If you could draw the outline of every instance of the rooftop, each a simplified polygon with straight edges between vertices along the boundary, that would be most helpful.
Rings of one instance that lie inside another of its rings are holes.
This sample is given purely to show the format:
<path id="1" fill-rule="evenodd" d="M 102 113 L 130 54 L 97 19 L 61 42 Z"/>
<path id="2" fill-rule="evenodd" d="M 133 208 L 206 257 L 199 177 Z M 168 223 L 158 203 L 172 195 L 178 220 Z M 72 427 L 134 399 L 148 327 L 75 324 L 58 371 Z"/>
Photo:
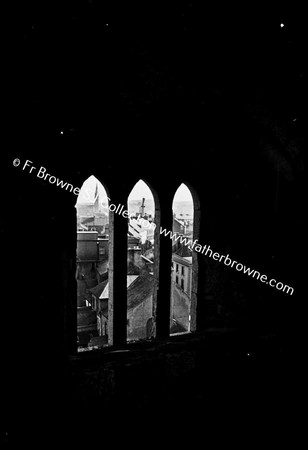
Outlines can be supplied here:
<path id="1" fill-rule="evenodd" d="M 94 294 L 95 296 L 101 300 L 110 298 L 109 297 L 109 283 L 108 279 L 100 283 L 96 286 L 94 288 L 90 289 L 90 292 Z M 139 275 L 127 275 L 127 288 L 137 279 Z"/>
<path id="2" fill-rule="evenodd" d="M 108 279 L 106 279 L 104 280 L 94 287 L 90 289 L 90 292 L 98 298 L 101 298 L 101 296 L 105 289 L 108 283 Z"/>
<path id="3" fill-rule="evenodd" d="M 188 246 L 183 244 L 174 252 L 174 254 L 184 258 L 191 257 L 192 255 L 192 251 Z"/>
<path id="4" fill-rule="evenodd" d="M 180 256 L 175 253 L 173 253 L 172 258 L 173 261 L 181 264 L 187 266 L 191 266 L 192 264 L 192 256 L 188 257 L 184 257 Z"/>
<path id="5" fill-rule="evenodd" d="M 145 273 L 139 276 L 138 276 L 136 280 L 129 286 L 127 293 L 127 299 L 128 309 L 132 309 L 142 303 L 147 297 L 153 293 L 154 279 L 153 275 Z"/>

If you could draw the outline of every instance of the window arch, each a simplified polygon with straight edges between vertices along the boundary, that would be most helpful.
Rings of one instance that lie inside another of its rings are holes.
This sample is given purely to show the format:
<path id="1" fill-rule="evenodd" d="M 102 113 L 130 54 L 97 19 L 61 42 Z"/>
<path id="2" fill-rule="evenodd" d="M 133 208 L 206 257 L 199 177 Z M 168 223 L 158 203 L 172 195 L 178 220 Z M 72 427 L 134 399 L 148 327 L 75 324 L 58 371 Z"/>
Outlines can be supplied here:
<path id="1" fill-rule="evenodd" d="M 76 260 L 77 302 L 77 350 L 80 352 L 108 346 L 110 339 L 108 320 L 108 314 L 112 300 L 109 296 L 109 270 L 111 233 L 109 228 L 110 224 L 109 197 L 105 188 L 97 178 L 92 175 L 82 184 L 76 203 L 77 233 Z"/>
<path id="2" fill-rule="evenodd" d="M 198 197 L 193 188 L 183 183 L 178 188 L 174 196 L 172 206 L 173 215 L 172 230 L 173 234 L 172 247 L 171 280 L 170 307 L 170 335 L 182 333 L 188 333 L 196 330 L 197 281 L 198 275 L 198 259 L 194 247 L 199 236 L 199 232 L 200 210 Z"/>
<path id="3" fill-rule="evenodd" d="M 155 338 L 155 333 L 157 296 L 159 261 L 159 214 L 158 199 L 155 193 L 145 181 L 139 180 L 132 189 L 127 200 L 127 208 L 129 213 L 127 243 L 127 342 Z"/>

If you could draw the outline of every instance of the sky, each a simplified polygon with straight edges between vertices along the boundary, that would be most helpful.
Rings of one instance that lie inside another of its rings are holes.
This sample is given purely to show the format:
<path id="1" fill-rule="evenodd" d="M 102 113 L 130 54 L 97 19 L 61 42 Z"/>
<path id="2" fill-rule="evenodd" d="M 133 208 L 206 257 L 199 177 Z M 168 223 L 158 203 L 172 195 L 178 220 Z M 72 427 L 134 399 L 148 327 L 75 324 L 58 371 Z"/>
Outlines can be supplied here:
<path id="1" fill-rule="evenodd" d="M 80 190 L 77 200 L 77 204 L 88 203 L 93 203 L 94 201 L 96 186 L 97 184 L 101 200 L 102 202 L 107 195 L 106 191 L 100 182 L 96 178 L 95 176 L 91 175 L 83 184 Z M 153 198 L 151 191 L 147 184 L 141 180 L 139 180 L 134 187 L 131 192 L 128 198 L 129 201 L 137 200 L 141 200 L 142 198 L 151 199 Z"/>
<path id="2" fill-rule="evenodd" d="M 105 197 L 107 201 L 107 195 L 106 191 L 103 186 L 97 179 L 97 178 L 92 175 L 82 184 L 77 200 L 76 204 L 92 203 L 94 202 L 96 186 L 97 185 L 98 187 L 100 199 L 101 202 L 104 202 Z"/>
<path id="3" fill-rule="evenodd" d="M 104 201 L 104 199 L 107 195 L 106 191 L 101 183 L 92 175 L 82 184 L 77 200 L 77 204 L 93 203 L 94 201 L 96 186 L 97 184 L 99 192 L 101 201 Z M 127 201 L 140 200 L 143 198 L 148 199 L 153 199 L 152 193 L 150 189 L 144 181 L 139 180 L 135 185 L 130 194 Z M 174 202 L 185 201 L 189 201 L 193 202 L 192 196 L 189 190 L 186 185 L 182 183 L 179 187 L 176 192 L 173 200 Z"/>
<path id="4" fill-rule="evenodd" d="M 135 185 L 130 194 L 128 198 L 128 201 L 137 200 L 142 200 L 142 198 L 149 199 L 153 199 L 153 196 L 151 191 L 147 184 L 142 180 L 139 180 Z"/>
<path id="5" fill-rule="evenodd" d="M 174 197 L 173 202 L 185 201 L 189 201 L 193 202 L 193 199 L 190 191 L 186 185 L 182 183 L 177 190 Z"/>

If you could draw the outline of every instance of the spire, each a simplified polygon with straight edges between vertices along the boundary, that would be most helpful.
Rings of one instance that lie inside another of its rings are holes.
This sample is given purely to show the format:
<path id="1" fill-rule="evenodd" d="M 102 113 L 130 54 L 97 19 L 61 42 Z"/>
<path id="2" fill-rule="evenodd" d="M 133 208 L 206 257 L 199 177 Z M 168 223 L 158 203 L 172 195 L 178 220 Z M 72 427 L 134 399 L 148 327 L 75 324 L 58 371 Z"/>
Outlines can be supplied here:
<path id="1" fill-rule="evenodd" d="M 94 212 L 99 212 L 99 195 L 98 184 L 96 183 L 94 199 Z"/>

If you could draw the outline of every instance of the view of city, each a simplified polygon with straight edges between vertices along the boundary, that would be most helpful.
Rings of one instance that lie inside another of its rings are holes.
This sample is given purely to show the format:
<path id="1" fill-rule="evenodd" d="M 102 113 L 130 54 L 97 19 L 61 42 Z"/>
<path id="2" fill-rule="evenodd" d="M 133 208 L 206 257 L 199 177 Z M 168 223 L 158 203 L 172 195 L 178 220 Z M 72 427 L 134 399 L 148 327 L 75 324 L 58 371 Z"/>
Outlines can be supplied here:
<path id="1" fill-rule="evenodd" d="M 76 204 L 77 216 L 77 251 L 76 266 L 77 294 L 77 334 L 78 352 L 109 346 L 108 304 L 109 300 L 109 213 L 107 195 L 101 183 L 93 175 L 83 184 Z M 155 250 L 154 235 L 156 227 L 154 198 L 148 186 L 141 179 L 132 190 L 128 198 L 127 209 L 129 213 L 127 237 L 127 341 L 131 342 L 155 337 L 155 316 L 157 283 L 155 279 Z M 192 268 L 192 253 L 188 246 L 175 241 L 172 248 L 171 277 L 171 301 L 170 334 L 190 332 L 190 311 Z M 176 192 L 173 203 L 173 233 L 193 239 L 193 202 L 190 192 L 183 183 Z"/>

